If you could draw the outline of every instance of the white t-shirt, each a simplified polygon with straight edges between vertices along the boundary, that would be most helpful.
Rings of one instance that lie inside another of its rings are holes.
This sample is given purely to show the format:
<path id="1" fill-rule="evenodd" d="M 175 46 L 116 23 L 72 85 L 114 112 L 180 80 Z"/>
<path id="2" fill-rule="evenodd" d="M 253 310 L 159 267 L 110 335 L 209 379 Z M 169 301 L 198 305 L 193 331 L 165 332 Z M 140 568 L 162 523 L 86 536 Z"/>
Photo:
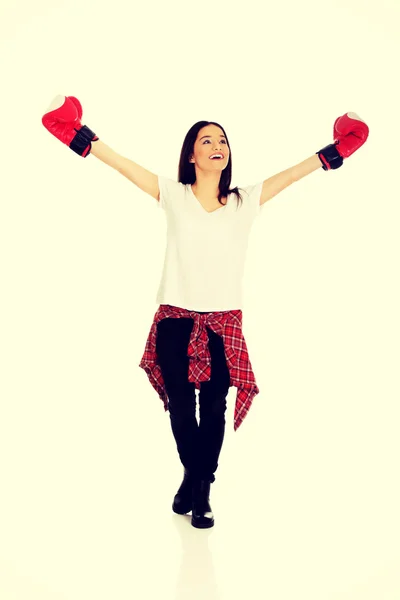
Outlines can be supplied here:
<path id="1" fill-rule="evenodd" d="M 243 188 L 239 188 L 243 201 L 239 207 L 236 194 L 229 194 L 226 205 L 208 213 L 202 206 L 194 194 L 191 185 L 178 182 L 162 176 L 158 176 L 160 195 L 159 207 L 165 210 L 167 221 L 167 243 L 161 280 L 157 294 L 156 303 L 167 304 L 195 311 L 224 311 L 242 309 L 242 282 L 249 236 L 252 224 L 262 208 L 259 204 L 263 182 Z"/>

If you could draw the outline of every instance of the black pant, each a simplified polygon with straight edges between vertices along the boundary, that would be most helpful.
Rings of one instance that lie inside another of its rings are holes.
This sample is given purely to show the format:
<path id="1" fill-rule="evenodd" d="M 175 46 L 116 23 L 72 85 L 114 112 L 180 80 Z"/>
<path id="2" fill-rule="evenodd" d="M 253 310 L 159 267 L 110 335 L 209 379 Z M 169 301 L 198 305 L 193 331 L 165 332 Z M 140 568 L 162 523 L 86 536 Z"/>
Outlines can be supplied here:
<path id="1" fill-rule="evenodd" d="M 211 360 L 211 376 L 209 381 L 201 382 L 199 393 L 199 405 L 200 423 L 196 418 L 195 382 L 188 382 L 189 358 L 187 354 L 190 336 L 194 323 L 192 318 L 163 318 L 157 325 L 156 351 L 168 398 L 168 406 L 173 434 L 176 442 L 179 456 L 183 466 L 192 471 L 195 476 L 215 482 L 214 473 L 218 466 L 218 461 L 224 437 L 225 425 L 226 398 L 230 385 L 230 375 L 225 356 L 223 339 L 207 327 Z"/>

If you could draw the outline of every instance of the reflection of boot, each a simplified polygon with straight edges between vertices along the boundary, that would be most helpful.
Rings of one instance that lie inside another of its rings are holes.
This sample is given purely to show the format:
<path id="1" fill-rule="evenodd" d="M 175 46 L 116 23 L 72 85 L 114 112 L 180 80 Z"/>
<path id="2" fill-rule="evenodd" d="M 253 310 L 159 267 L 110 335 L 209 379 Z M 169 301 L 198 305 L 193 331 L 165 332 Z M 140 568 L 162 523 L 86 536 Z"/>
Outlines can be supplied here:
<path id="1" fill-rule="evenodd" d="M 177 493 L 174 498 L 174 501 L 172 507 L 173 511 L 178 514 L 186 514 L 192 510 L 192 474 L 188 469 L 184 468 L 184 478 L 180 487 Z"/>
<path id="2" fill-rule="evenodd" d="M 209 502 L 210 486 L 211 484 L 210 480 L 198 479 L 194 479 L 193 484 L 192 509 L 192 517 L 191 524 L 197 528 L 208 528 L 214 526 L 214 519 L 211 507 Z"/>

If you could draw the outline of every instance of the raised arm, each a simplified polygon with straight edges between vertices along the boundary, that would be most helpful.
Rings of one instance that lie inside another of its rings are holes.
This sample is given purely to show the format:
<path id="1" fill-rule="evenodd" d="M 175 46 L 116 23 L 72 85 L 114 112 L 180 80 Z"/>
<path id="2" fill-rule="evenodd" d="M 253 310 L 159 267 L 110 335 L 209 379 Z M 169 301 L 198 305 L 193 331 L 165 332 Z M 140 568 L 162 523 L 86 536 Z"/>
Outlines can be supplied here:
<path id="1" fill-rule="evenodd" d="M 123 175 L 142 190 L 150 195 L 157 200 L 159 200 L 159 195 L 158 176 L 129 159 L 120 155 L 100 140 L 91 142 L 91 154 Z"/>
<path id="2" fill-rule="evenodd" d="M 82 107 L 78 99 L 72 96 L 66 97 L 58 94 L 53 100 L 42 119 L 43 124 L 49 132 L 79 155 L 86 158 L 91 153 L 100 160 L 115 169 L 146 193 L 159 200 L 158 176 L 154 174 L 136 163 L 120 155 L 103 143 L 91 129 L 81 123 L 82 113 Z"/>

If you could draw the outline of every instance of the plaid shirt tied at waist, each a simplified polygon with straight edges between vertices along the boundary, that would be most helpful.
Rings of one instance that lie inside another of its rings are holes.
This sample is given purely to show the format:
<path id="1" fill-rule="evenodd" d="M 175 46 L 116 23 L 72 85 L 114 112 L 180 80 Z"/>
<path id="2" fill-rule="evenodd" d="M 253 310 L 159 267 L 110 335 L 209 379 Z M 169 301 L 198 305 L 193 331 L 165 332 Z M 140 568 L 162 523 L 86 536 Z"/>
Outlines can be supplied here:
<path id="1" fill-rule="evenodd" d="M 259 393 L 242 330 L 242 310 L 233 310 L 207 313 L 203 314 L 167 304 L 161 304 L 155 314 L 154 318 L 139 367 L 145 370 L 152 385 L 164 403 L 164 410 L 168 411 L 168 399 L 160 367 L 157 361 L 156 345 L 157 331 L 157 323 L 165 318 L 172 318 L 189 317 L 195 319 L 189 342 L 188 349 L 189 365 L 188 380 L 195 383 L 196 389 L 200 389 L 201 382 L 209 380 L 211 375 L 211 356 L 209 351 L 207 327 L 223 338 L 226 360 L 230 375 L 230 386 L 238 387 L 234 415 L 234 431 L 236 431 L 248 413 L 254 397 Z"/>

